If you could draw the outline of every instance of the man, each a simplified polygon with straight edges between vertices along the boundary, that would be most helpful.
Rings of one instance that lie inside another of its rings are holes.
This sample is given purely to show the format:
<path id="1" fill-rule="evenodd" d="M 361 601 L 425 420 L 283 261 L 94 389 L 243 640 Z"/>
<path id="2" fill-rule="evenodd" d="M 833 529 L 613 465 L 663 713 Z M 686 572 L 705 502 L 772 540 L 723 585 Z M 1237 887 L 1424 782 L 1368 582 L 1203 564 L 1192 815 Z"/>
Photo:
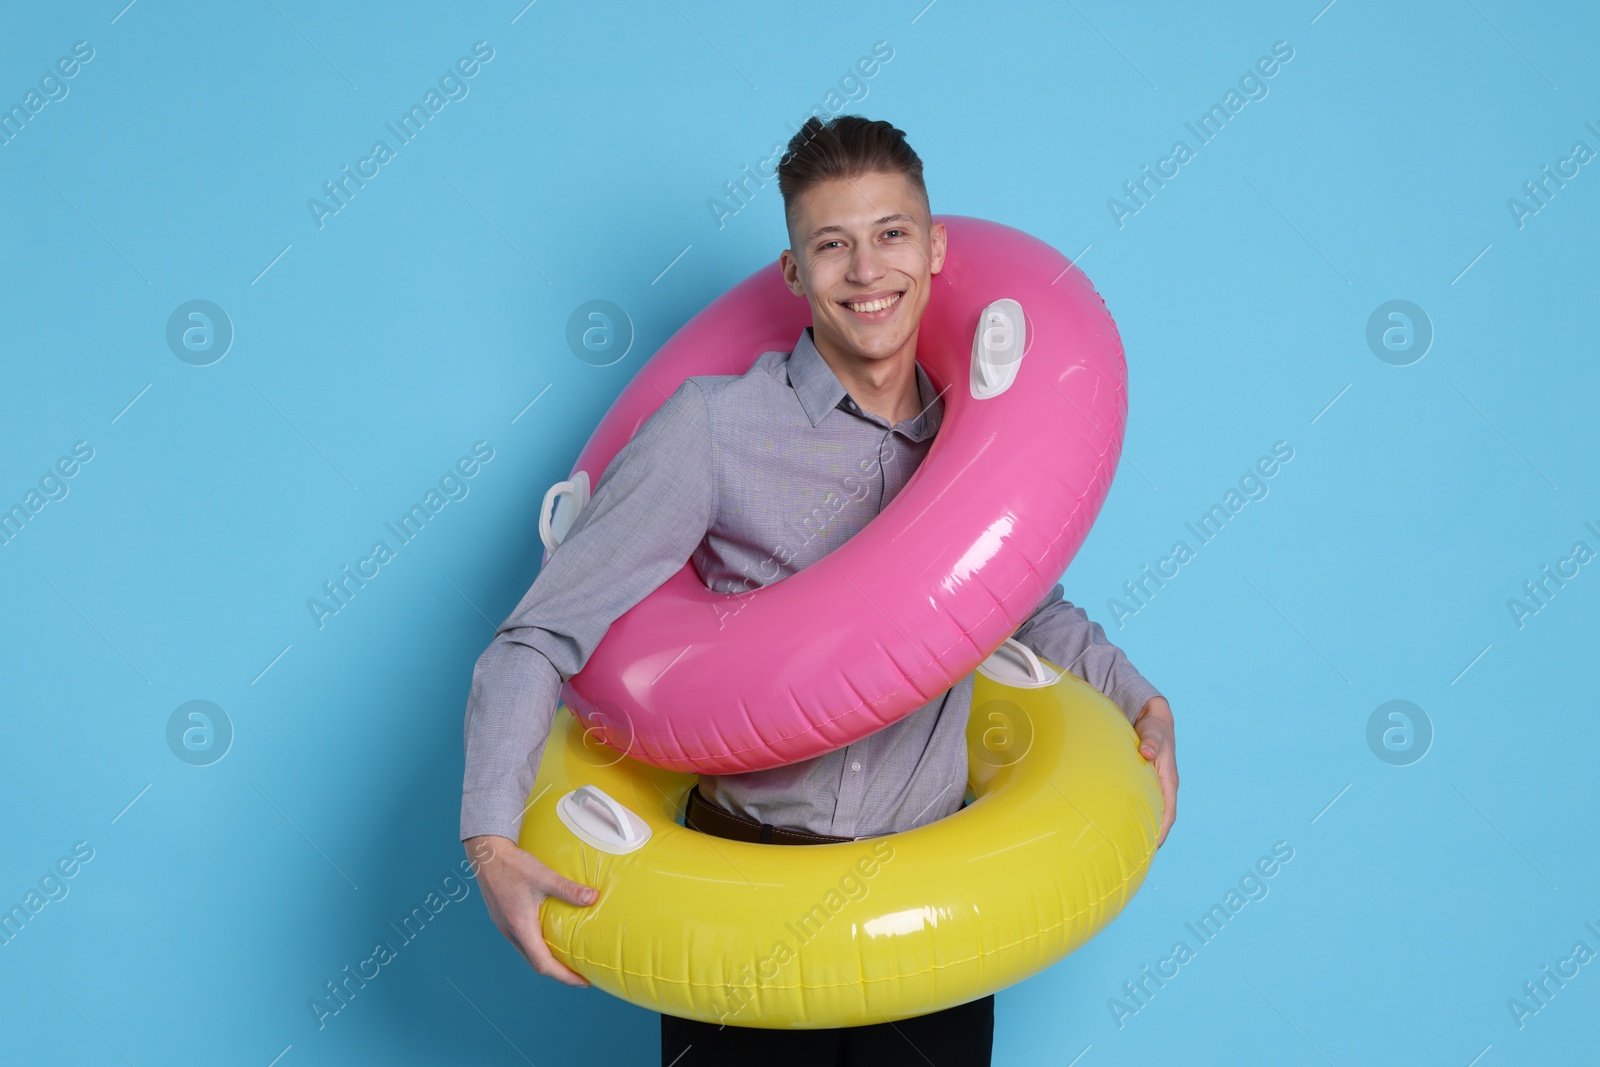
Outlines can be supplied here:
<path id="1" fill-rule="evenodd" d="M 560 546 L 475 666 L 466 719 L 466 764 L 461 831 L 493 921 L 538 973 L 575 986 L 589 983 L 554 959 L 542 937 L 538 908 L 548 895 L 581 906 L 595 902 L 595 890 L 560 876 L 514 844 L 563 681 L 580 670 L 612 622 L 692 559 L 702 581 L 719 593 L 742 592 L 775 567 L 779 581 L 843 544 L 895 497 L 925 456 L 941 421 L 943 405 L 915 357 L 920 320 L 946 253 L 946 228 L 932 221 L 920 160 L 893 125 L 849 115 L 805 123 L 777 170 L 791 246 L 780 259 L 789 287 L 810 302 L 813 320 L 790 353 L 765 352 L 746 374 L 690 377 L 612 460 Z M 966 728 L 974 684 L 971 674 L 929 704 L 852 745 L 786 767 L 703 778 L 691 793 L 686 826 L 721 836 L 788 844 L 821 843 L 909 830 L 960 810 L 967 776 Z M 900 1022 L 828 1030 L 784 1031 L 662 1017 L 662 1064 L 771 1063 L 989 1064 L 995 1001 L 993 997 Z M 1059 583 L 1016 632 L 1016 638 L 1101 689 L 1133 720 L 1141 752 L 1155 767 L 1165 802 L 1159 842 L 1174 821 L 1177 777 L 1171 708 L 1082 610 L 1063 600 Z M 845 505 L 819 529 L 813 522 L 820 499 L 829 492 L 846 496 Z"/>

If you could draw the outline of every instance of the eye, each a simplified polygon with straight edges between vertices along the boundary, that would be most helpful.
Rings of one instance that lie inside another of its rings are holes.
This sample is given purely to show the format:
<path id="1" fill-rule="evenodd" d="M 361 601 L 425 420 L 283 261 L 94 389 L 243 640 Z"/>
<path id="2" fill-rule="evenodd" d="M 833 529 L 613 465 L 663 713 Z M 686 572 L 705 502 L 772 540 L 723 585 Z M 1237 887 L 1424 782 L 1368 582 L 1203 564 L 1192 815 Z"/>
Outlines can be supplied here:
<path id="1" fill-rule="evenodd" d="M 897 228 L 886 231 L 886 235 L 891 234 L 905 234 L 906 231 Z"/>

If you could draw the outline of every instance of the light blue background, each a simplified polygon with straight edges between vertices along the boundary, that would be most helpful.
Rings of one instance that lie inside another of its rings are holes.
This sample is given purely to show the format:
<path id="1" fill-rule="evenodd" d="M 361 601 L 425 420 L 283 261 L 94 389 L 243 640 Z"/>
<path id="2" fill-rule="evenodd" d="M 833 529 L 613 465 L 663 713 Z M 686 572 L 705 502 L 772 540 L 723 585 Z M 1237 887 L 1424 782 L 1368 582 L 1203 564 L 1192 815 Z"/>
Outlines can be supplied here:
<path id="1" fill-rule="evenodd" d="M 462 716 L 472 664 L 537 572 L 536 507 L 636 367 L 693 314 L 786 245 L 775 181 L 719 229 L 706 202 L 763 159 L 879 39 L 895 52 L 847 110 L 895 122 L 924 159 L 934 211 L 990 217 L 1036 234 L 1080 261 L 1121 325 L 1132 398 L 1123 466 L 1065 586 L 1173 702 L 1182 782 L 1178 822 L 1132 906 L 1090 945 L 998 998 L 995 1063 L 1576 1064 L 1596 1061 L 1600 962 L 1590 963 L 1519 1030 L 1505 1003 L 1600 923 L 1594 676 L 1600 565 L 1589 564 L 1519 629 L 1506 602 L 1600 523 L 1593 345 L 1600 165 L 1588 165 L 1519 229 L 1506 202 L 1600 124 L 1592 12 L 1478 0 L 1417 5 L 1337 4 L 815 4 L 800 15 L 687 0 L 616 5 L 511 2 L 466 6 L 98 2 L 10 7 L 0 39 L 0 104 L 10 107 L 79 39 L 95 56 L 1 152 L 2 505 L 10 507 L 79 439 L 95 456 L 0 554 L 4 739 L 0 744 L 0 904 L 16 903 L 80 839 L 95 856 L 0 954 L 7 1058 L 74 1063 L 648 1063 L 658 1055 L 655 1014 L 536 977 L 497 935 L 473 886 L 321 1031 L 306 1004 L 456 865 Z M 304 605 L 480 439 L 495 458 L 322 630 Z M 480 39 L 495 58 L 321 230 L 305 204 Z M 1107 1005 L 1279 840 L 1296 850 L 1269 888 L 1119 1029 Z M 1107 604 L 1280 439 L 1295 457 L 1146 607 L 1118 628 Z M 1295 57 L 1120 230 L 1105 203 L 1170 145 L 1280 39 Z M 566 348 L 568 314 L 591 298 L 624 306 L 638 333 L 628 357 L 597 369 Z M 1437 331 L 1426 358 L 1403 368 L 1378 360 L 1365 341 L 1368 315 L 1391 298 L 1417 302 Z M 192 298 L 224 307 L 237 333 L 225 359 L 196 368 L 167 349 L 167 317 Z M 193 698 L 220 704 L 237 733 L 221 762 L 190 767 L 167 748 L 167 717 Z M 1437 735 L 1420 763 L 1390 767 L 1368 750 L 1366 720 L 1391 698 L 1423 707 Z"/>

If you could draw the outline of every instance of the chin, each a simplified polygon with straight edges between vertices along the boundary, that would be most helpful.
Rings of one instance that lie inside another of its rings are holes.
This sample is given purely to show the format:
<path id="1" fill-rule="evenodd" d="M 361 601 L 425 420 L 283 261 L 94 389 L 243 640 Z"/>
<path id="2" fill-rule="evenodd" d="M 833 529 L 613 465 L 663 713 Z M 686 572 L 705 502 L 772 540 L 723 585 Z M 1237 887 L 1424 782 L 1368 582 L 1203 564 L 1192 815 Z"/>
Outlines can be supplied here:
<path id="1" fill-rule="evenodd" d="M 891 357 L 901 350 L 905 342 L 905 338 L 895 338 L 890 340 L 876 339 L 870 346 L 863 346 L 858 350 L 868 356 L 874 358 L 885 359 Z"/>

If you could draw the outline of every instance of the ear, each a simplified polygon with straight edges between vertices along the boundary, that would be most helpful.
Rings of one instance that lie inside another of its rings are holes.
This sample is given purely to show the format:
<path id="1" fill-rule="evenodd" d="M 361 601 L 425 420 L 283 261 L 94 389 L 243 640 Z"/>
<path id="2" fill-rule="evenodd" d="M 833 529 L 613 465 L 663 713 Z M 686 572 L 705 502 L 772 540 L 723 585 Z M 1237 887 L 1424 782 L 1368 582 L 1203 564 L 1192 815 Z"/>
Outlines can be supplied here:
<path id="1" fill-rule="evenodd" d="M 794 296 L 809 298 L 800 276 L 798 257 L 789 249 L 785 249 L 780 256 L 780 264 L 785 281 Z"/>

